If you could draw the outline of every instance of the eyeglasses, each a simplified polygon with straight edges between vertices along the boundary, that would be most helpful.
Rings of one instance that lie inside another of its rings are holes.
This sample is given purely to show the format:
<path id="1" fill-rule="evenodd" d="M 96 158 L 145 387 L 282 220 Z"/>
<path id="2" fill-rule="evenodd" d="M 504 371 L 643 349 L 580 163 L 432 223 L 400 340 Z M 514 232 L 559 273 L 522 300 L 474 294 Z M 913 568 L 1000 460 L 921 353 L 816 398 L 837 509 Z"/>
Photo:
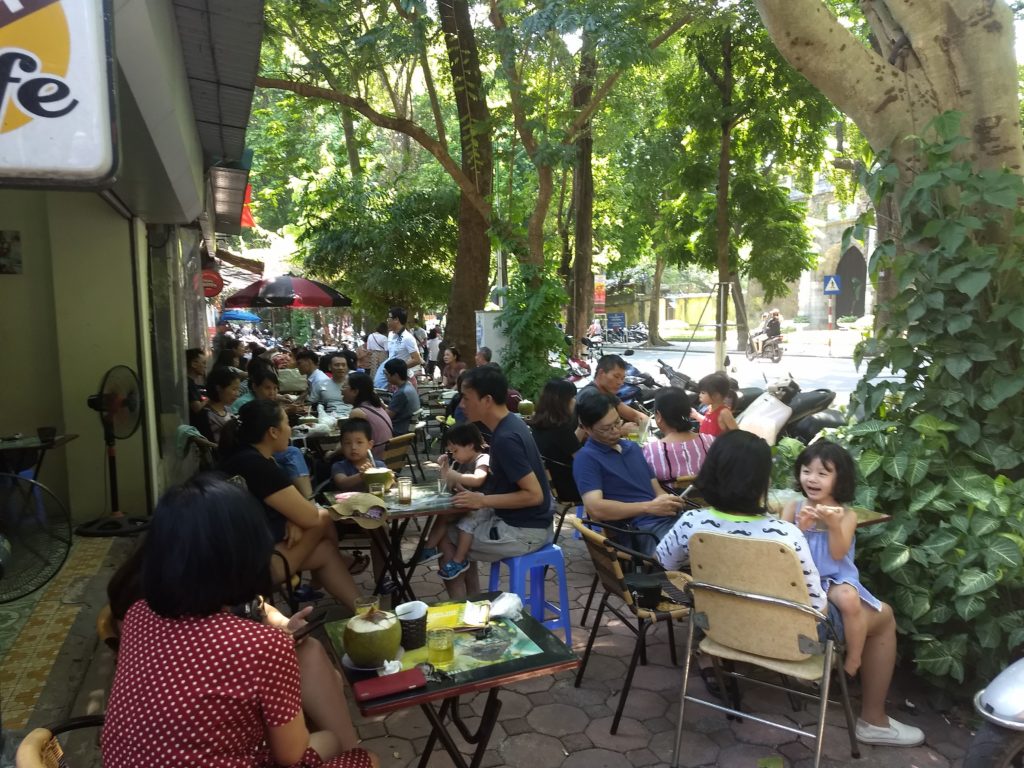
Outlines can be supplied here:
<path id="1" fill-rule="evenodd" d="M 616 422 L 610 424 L 596 425 L 592 428 L 593 432 L 604 434 L 611 434 L 621 428 L 624 423 L 623 419 L 619 418 Z"/>

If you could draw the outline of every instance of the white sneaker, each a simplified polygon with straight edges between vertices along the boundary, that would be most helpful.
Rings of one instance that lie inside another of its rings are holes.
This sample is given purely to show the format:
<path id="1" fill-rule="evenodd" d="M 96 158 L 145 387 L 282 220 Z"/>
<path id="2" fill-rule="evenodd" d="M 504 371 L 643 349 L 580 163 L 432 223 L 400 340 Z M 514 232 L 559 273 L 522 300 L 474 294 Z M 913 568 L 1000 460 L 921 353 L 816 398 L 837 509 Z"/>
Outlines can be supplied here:
<path id="1" fill-rule="evenodd" d="M 890 717 L 888 728 L 870 724 L 860 719 L 857 720 L 856 729 L 856 737 L 858 741 L 868 744 L 888 746 L 904 746 L 909 747 L 921 745 L 925 740 L 925 736 L 922 730 L 916 727 L 904 724 Z"/>

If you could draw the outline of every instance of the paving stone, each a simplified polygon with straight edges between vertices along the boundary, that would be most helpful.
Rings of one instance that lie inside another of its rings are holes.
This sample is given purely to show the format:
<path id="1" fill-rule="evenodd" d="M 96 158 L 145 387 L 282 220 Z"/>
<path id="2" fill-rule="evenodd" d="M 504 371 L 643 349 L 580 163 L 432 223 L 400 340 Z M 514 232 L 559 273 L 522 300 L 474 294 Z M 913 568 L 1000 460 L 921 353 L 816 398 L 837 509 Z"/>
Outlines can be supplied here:
<path id="1" fill-rule="evenodd" d="M 750 744 L 769 746 L 777 746 L 792 741 L 798 737 L 791 733 L 778 728 L 773 728 L 746 718 L 742 722 L 730 721 L 729 726 L 737 741 Z M 796 727 L 792 720 L 776 714 L 771 718 L 790 727 Z"/>
<path id="2" fill-rule="evenodd" d="M 635 689 L 631 688 L 623 714 L 643 722 L 649 719 L 664 717 L 669 708 L 668 702 L 658 693 L 642 689 Z"/>
<path id="3" fill-rule="evenodd" d="M 624 754 L 603 749 L 590 749 L 572 754 L 563 763 L 562 768 L 630 768 L 631 764 Z"/>
<path id="4" fill-rule="evenodd" d="M 530 732 L 516 735 L 506 739 L 499 747 L 499 752 L 504 761 L 504 765 L 514 768 L 559 768 L 563 763 L 566 757 L 561 741 L 554 737 Z"/>
<path id="5" fill-rule="evenodd" d="M 537 732 L 553 736 L 563 736 L 568 734 L 581 732 L 586 729 L 589 719 L 585 712 L 575 707 L 554 703 L 539 706 L 533 709 L 527 716 L 527 720 Z"/>
<path id="6" fill-rule="evenodd" d="M 611 735 L 610 730 L 614 717 L 610 716 L 592 721 L 586 728 L 586 734 L 591 740 L 595 747 L 624 752 L 647 747 L 651 736 L 649 729 L 639 721 L 628 717 L 621 718 L 616 735 Z"/>
<path id="7" fill-rule="evenodd" d="M 588 717 L 592 719 L 597 719 L 611 715 L 614 711 L 614 706 L 610 704 L 605 704 L 603 705 L 594 705 L 584 708 L 584 710 Z M 618 700 L 616 699 L 612 700 L 613 704 Z"/>
<path id="8" fill-rule="evenodd" d="M 412 742 L 408 739 L 391 736 L 373 739 L 364 740 L 360 746 L 376 754 L 380 759 L 382 765 L 403 765 L 409 762 L 418 753 L 414 749 Z"/>
<path id="9" fill-rule="evenodd" d="M 966 751 L 959 746 L 950 742 L 939 742 L 930 745 L 934 750 L 951 762 L 962 758 Z"/>
<path id="10" fill-rule="evenodd" d="M 509 690 L 503 690 L 500 695 L 501 708 L 499 717 L 502 722 L 507 718 L 518 718 L 523 717 L 529 712 L 533 705 L 525 694 Z M 469 708 L 478 715 L 482 716 L 488 697 L 484 695 L 479 695 L 470 703 Z"/>
<path id="11" fill-rule="evenodd" d="M 685 768 L 715 764 L 720 751 L 720 747 L 705 735 L 684 728 L 680 748 L 679 765 Z M 675 734 L 674 729 L 654 735 L 647 747 L 656 754 L 663 763 L 667 765 L 671 763 Z"/>
<path id="12" fill-rule="evenodd" d="M 722 749 L 717 758 L 716 765 L 720 768 L 750 768 L 757 765 L 758 761 L 767 757 L 777 756 L 778 754 L 773 748 L 760 745 L 742 744 L 738 744 Z"/>
<path id="13" fill-rule="evenodd" d="M 506 720 L 502 719 L 502 725 L 507 735 L 512 736 L 524 733 L 532 732 L 533 729 L 525 717 L 518 717 Z"/>
<path id="14" fill-rule="evenodd" d="M 561 738 L 562 745 L 570 755 L 576 752 L 585 750 L 594 746 L 590 739 L 583 733 L 572 733 Z"/>
<path id="15" fill-rule="evenodd" d="M 554 678 L 551 676 L 541 676 L 521 681 L 506 689 L 511 690 L 521 693 L 528 694 L 543 691 L 547 691 L 554 683 Z"/>
<path id="16" fill-rule="evenodd" d="M 670 697 L 678 697 L 682 678 L 681 671 L 656 664 L 650 664 L 645 667 L 641 666 L 637 668 L 631 687 L 658 692 L 670 692 Z"/>
<path id="17" fill-rule="evenodd" d="M 582 685 L 577 689 L 571 680 L 563 680 L 555 683 L 550 690 L 555 702 L 580 707 L 585 707 L 604 703 L 608 697 L 608 689 L 598 681 L 589 681 L 593 684 L 587 685 Z M 584 683 L 589 682 L 584 679 Z"/>
<path id="18" fill-rule="evenodd" d="M 651 733 L 659 733 L 666 730 L 673 730 L 676 728 L 677 720 L 664 717 L 658 717 L 643 721 L 645 725 Z"/>
<path id="19" fill-rule="evenodd" d="M 381 738 L 387 735 L 387 730 L 384 722 L 368 722 L 358 727 L 358 732 L 361 739 L 365 740 Z"/>
<path id="20" fill-rule="evenodd" d="M 396 711 L 388 715 L 385 721 L 388 734 L 406 739 L 412 739 L 422 736 L 428 736 L 432 729 L 430 723 L 419 707 L 413 707 Z"/>
<path id="21" fill-rule="evenodd" d="M 626 753 L 626 757 L 630 765 L 636 768 L 643 768 L 646 766 L 652 766 L 658 764 L 662 764 L 659 757 L 655 753 L 645 747 L 644 749 L 633 750 Z"/>
<path id="22" fill-rule="evenodd" d="M 588 662 L 581 685 L 585 686 L 588 680 L 624 680 L 627 668 L 625 663 L 616 658 L 600 654 L 592 654 Z"/>
<path id="23" fill-rule="evenodd" d="M 555 700 L 550 691 L 542 691 L 529 694 L 528 697 L 532 706 L 536 707 L 555 703 Z"/>

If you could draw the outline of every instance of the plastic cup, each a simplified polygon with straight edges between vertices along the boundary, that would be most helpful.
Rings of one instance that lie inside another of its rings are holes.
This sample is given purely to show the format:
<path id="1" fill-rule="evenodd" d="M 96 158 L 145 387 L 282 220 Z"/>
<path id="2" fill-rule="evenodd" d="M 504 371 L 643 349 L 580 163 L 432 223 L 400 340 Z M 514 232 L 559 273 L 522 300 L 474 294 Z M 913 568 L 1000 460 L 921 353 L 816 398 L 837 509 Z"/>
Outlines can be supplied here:
<path id="1" fill-rule="evenodd" d="M 445 478 L 441 476 L 437 477 L 437 494 L 441 495 L 445 494 L 448 490 L 447 482 Z"/>
<path id="2" fill-rule="evenodd" d="M 426 641 L 428 652 L 428 662 L 436 667 L 443 669 L 451 665 L 454 660 L 454 633 L 451 628 L 427 630 Z"/>
<path id="3" fill-rule="evenodd" d="M 420 601 L 412 601 L 396 606 L 395 613 L 399 620 L 401 626 L 402 648 L 408 651 L 420 648 L 426 644 L 427 610 L 427 603 Z"/>
<path id="4" fill-rule="evenodd" d="M 368 492 L 373 495 L 380 497 L 384 497 L 385 487 L 384 483 L 372 483 L 368 485 Z"/>

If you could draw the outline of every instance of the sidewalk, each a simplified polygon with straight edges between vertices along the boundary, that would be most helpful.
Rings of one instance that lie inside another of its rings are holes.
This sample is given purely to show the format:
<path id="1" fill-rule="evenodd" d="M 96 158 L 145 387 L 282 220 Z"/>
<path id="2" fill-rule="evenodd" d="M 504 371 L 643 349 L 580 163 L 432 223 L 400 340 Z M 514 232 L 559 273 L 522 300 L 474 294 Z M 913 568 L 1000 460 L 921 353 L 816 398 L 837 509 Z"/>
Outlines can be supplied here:
<path id="1" fill-rule="evenodd" d="M 521 683 L 503 691 L 501 716 L 482 765 L 486 767 L 537 768 L 620 768 L 669 765 L 678 708 L 681 669 L 670 665 L 665 628 L 658 627 L 649 634 L 649 665 L 638 669 L 617 736 L 607 733 L 634 641 L 628 629 L 612 616 L 598 635 L 582 687 L 575 689 L 571 672 Z M 0 610 L 0 646 L 4 652 L 2 675 L 4 729 L 9 743 L 0 765 L 13 766 L 13 749 L 26 729 L 84 713 L 89 702 L 100 708 L 99 689 L 109 685 L 112 669 L 110 653 L 97 642 L 93 621 L 105 601 L 104 588 L 112 570 L 129 553 L 130 542 L 76 539 L 70 562 L 40 596 Z M 970 732 L 928 707 L 928 692 L 917 678 L 900 674 L 891 692 L 892 714 L 924 729 L 927 745 L 912 750 L 862 746 L 862 760 L 852 762 L 840 708 L 830 707 L 823 764 L 832 768 L 854 764 L 861 768 L 900 766 L 958 768 Z M 778 757 L 785 768 L 808 768 L 812 753 L 806 740 L 749 722 L 738 724 L 711 710 L 688 705 L 681 765 L 754 768 L 763 758 Z M 418 708 L 375 718 L 355 718 L 366 747 L 379 754 L 383 766 L 416 766 L 430 727 Z M 582 543 L 566 533 L 559 543 L 565 548 L 576 652 L 582 654 L 589 630 L 578 627 L 594 570 Z M 805 725 L 813 719 L 804 711 L 793 713 L 784 694 L 751 689 L 743 698 L 753 708 Z M 417 595 L 430 602 L 443 599 L 444 589 L 434 566 L 420 570 L 412 582 Z M 99 766 L 94 732 L 76 748 L 71 766 Z M 64 638 L 58 653 L 47 656 L 39 649 L 43 639 Z M 485 700 L 483 694 L 463 700 L 468 711 L 479 713 Z M 436 752 L 428 764 L 431 768 L 452 765 L 444 752 Z M 917 709 L 908 713 L 901 703 L 909 699 Z M 369 589 L 369 575 L 359 576 L 363 589 Z M 703 692 L 702 682 L 697 677 L 690 683 Z M 681 626 L 675 637 L 680 644 L 684 635 Z M 471 729 L 479 717 L 466 718 Z"/>

